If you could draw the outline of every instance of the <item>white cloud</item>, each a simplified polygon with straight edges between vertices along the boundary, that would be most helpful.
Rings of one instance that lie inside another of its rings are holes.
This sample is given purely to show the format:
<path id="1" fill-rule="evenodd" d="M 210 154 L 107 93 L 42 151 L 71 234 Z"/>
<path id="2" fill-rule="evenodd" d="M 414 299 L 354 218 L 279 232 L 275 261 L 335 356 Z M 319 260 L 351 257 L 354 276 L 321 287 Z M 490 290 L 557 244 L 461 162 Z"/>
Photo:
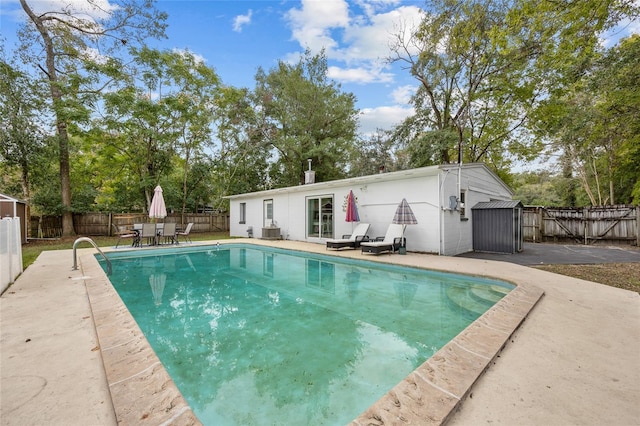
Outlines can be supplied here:
<path id="1" fill-rule="evenodd" d="M 420 9 L 414 6 L 404 6 L 390 11 L 370 16 L 366 22 L 362 21 L 345 29 L 342 48 L 336 58 L 348 62 L 362 60 L 377 62 L 385 60 L 390 54 L 390 46 L 394 36 L 404 26 L 414 28 L 420 20 L 422 16 Z"/>
<path id="2" fill-rule="evenodd" d="M 413 108 L 404 106 L 381 106 L 383 107 L 369 108 L 365 108 L 361 110 L 359 120 L 360 126 L 359 133 L 363 135 L 368 136 L 375 134 L 377 129 L 383 129 L 388 130 L 400 123 L 407 117 L 415 113 L 414 112 Z"/>
<path id="3" fill-rule="evenodd" d="M 350 83 L 363 84 L 385 82 L 389 82 L 393 80 L 393 74 L 385 72 L 381 69 L 367 69 L 362 67 L 346 68 L 342 68 L 335 66 L 329 66 L 327 74 L 331 79 L 345 83 Z"/>
<path id="4" fill-rule="evenodd" d="M 285 15 L 292 32 L 292 39 L 298 42 L 301 47 L 311 49 L 312 53 L 317 53 L 324 49 L 328 62 L 328 77 L 338 82 L 365 85 L 375 83 L 393 84 L 398 67 L 393 68 L 386 59 L 391 55 L 390 46 L 394 36 L 413 29 L 422 19 L 423 13 L 419 7 L 405 4 L 400 0 L 354 0 L 348 3 L 343 0 L 303 0 L 299 8 L 293 8 Z M 408 116 L 413 114 L 413 110 L 407 103 L 416 87 L 405 85 L 397 88 L 389 93 L 389 100 L 393 105 L 362 109 L 360 113 L 360 134 L 371 135 L 378 129 L 390 129 L 401 122 Z M 292 54 L 289 58 L 300 57 Z"/>
<path id="5" fill-rule="evenodd" d="M 251 23 L 251 19 L 252 17 L 253 11 L 250 9 L 246 15 L 239 15 L 235 17 L 233 24 L 233 31 L 237 32 L 241 32 L 243 28 L 243 27 Z"/>
<path id="6" fill-rule="evenodd" d="M 404 104 L 408 105 L 410 103 L 410 99 L 417 89 L 416 85 L 406 85 L 395 88 L 392 92 L 391 96 L 395 104 Z"/>
<path id="7" fill-rule="evenodd" d="M 181 55 L 184 57 L 193 57 L 195 62 L 199 64 L 204 63 L 206 63 L 206 60 L 203 55 L 197 54 L 187 49 L 183 49 L 175 48 L 172 51 Z"/>
<path id="8" fill-rule="evenodd" d="M 393 76 L 386 61 L 390 54 L 390 45 L 394 35 L 404 27 L 413 27 L 421 20 L 422 12 L 417 6 L 402 6 L 389 10 L 399 4 L 400 0 L 359 0 L 352 2 L 351 6 L 361 8 L 357 12 L 349 9 L 349 3 L 343 0 L 329 0 L 325 1 L 303 0 L 300 8 L 291 8 L 286 16 L 292 31 L 292 39 L 297 41 L 303 49 L 309 48 L 314 54 L 324 49 L 328 60 L 332 65 L 329 70 L 330 77 L 340 82 L 369 83 L 387 83 L 393 81 Z"/>
<path id="9" fill-rule="evenodd" d="M 349 23 L 348 3 L 343 0 L 327 0 L 323 1 L 311 0 L 303 0 L 301 3 L 301 8 L 292 8 L 286 15 L 292 30 L 292 38 L 298 41 L 303 48 L 309 48 L 314 52 L 318 52 L 324 48 L 328 52 L 332 50 L 338 44 L 332 37 L 331 33 L 333 29 L 339 29 L 347 27 Z"/>

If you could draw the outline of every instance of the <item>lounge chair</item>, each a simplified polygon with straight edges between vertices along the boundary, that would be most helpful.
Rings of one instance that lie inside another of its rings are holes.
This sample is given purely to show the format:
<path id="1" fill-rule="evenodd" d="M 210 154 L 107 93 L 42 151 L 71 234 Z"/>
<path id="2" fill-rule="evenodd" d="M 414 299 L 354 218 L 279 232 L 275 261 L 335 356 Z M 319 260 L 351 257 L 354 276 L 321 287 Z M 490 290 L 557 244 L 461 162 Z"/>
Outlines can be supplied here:
<path id="1" fill-rule="evenodd" d="M 338 249 L 345 248 L 350 248 L 354 249 L 359 247 L 362 241 L 368 241 L 367 233 L 370 225 L 367 223 L 359 223 L 353 231 L 351 235 L 343 235 L 342 239 L 331 239 L 326 241 L 326 248 Z"/>
<path id="2" fill-rule="evenodd" d="M 111 224 L 114 230 L 114 236 L 118 236 L 117 243 L 115 247 L 117 249 L 119 244 L 122 239 L 131 239 L 132 241 L 131 246 L 134 247 L 139 245 L 139 233 L 135 231 L 129 229 L 123 228 L 118 228 L 115 224 Z"/>
<path id="3" fill-rule="evenodd" d="M 178 232 L 175 233 L 175 241 L 177 245 L 179 242 L 179 237 L 181 236 L 187 241 L 191 243 L 193 243 L 192 242 L 189 236 L 192 226 L 193 228 L 193 223 L 188 223 L 186 228 L 184 231 Z"/>
<path id="4" fill-rule="evenodd" d="M 165 243 L 175 243 L 176 225 L 176 223 L 165 223 L 162 232 L 162 239 L 163 237 Z"/>
<path id="5" fill-rule="evenodd" d="M 390 224 L 384 237 L 379 237 L 372 241 L 368 242 L 362 242 L 361 244 L 362 254 L 366 253 L 379 254 L 385 252 L 394 252 L 400 248 L 404 231 L 407 225 L 394 224 Z"/>

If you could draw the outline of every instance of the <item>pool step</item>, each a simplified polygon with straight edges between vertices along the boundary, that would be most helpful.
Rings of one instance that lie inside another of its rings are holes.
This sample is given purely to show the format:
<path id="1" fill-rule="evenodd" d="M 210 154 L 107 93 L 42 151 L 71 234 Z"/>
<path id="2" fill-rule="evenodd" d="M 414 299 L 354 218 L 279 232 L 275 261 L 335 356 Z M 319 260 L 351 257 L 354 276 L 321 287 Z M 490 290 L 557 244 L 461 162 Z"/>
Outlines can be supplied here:
<path id="1" fill-rule="evenodd" d="M 509 289 L 498 286 L 477 287 L 469 288 L 453 286 L 447 289 L 446 293 L 449 302 L 472 316 L 476 317 L 482 314 L 508 293 Z"/>
<path id="2" fill-rule="evenodd" d="M 510 290 L 504 287 L 493 285 L 492 286 L 480 287 L 474 287 L 469 290 L 470 296 L 475 300 L 482 302 L 489 302 L 492 304 L 494 304 L 504 297 Z"/>

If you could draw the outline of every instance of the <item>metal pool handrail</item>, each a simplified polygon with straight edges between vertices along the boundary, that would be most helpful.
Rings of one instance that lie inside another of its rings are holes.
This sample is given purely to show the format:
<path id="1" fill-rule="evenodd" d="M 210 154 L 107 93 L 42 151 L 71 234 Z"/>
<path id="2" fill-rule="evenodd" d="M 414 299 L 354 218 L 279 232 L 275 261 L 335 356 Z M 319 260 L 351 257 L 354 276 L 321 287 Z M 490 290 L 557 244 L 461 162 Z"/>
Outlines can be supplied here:
<path id="1" fill-rule="evenodd" d="M 107 257 L 90 237 L 81 237 L 76 239 L 73 245 L 73 270 L 77 270 L 78 268 L 77 264 L 76 247 L 80 242 L 90 242 L 93 246 L 102 256 L 105 260 L 107 264 L 107 275 L 110 275 L 112 271 L 112 266 L 110 261 Z"/>

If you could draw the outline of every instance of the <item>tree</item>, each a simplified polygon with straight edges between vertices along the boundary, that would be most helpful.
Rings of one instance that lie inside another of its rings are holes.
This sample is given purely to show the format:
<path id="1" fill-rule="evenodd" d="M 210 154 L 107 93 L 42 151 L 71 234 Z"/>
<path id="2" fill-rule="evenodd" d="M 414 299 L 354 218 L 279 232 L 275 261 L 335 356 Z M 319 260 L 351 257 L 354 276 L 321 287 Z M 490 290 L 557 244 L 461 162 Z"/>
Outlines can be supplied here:
<path id="1" fill-rule="evenodd" d="M 504 2 L 467 0 L 462 2 L 450 0 L 437 0 L 432 3 L 418 29 L 413 32 L 406 28 L 395 34 L 390 61 L 401 63 L 420 84 L 412 100 L 416 114 L 410 117 L 396 129 L 396 138 L 408 145 L 412 166 L 452 162 L 457 156 L 457 161 L 489 161 L 500 167 L 508 163 L 503 154 L 508 146 L 511 153 L 526 157 L 535 151 L 535 146 L 528 144 L 515 132 L 525 124 L 526 112 L 523 106 L 534 97 L 537 78 L 527 73 L 527 66 L 538 51 L 508 20 L 509 7 Z"/>
<path id="2" fill-rule="evenodd" d="M 114 54 L 127 43 L 134 44 L 150 37 L 160 37 L 164 35 L 166 14 L 154 10 L 152 1 L 121 0 L 110 3 L 110 9 L 101 8 L 99 4 L 92 2 L 83 3 L 83 10 L 74 10 L 71 5 L 63 10 L 36 12 L 27 0 L 19 1 L 29 21 L 20 35 L 23 44 L 21 52 L 34 52 L 28 60 L 36 64 L 49 84 L 51 104 L 57 134 L 62 204 L 64 208 L 63 217 L 63 235 L 73 235 L 69 147 L 69 131 L 76 123 L 87 119 L 88 113 L 83 104 L 81 93 L 92 94 L 105 83 L 89 77 L 86 72 L 115 67 L 108 56 Z M 30 50 L 35 44 L 38 51 Z"/>
<path id="3" fill-rule="evenodd" d="M 403 152 L 399 150 L 389 131 L 378 129 L 375 134 L 359 141 L 355 149 L 349 170 L 349 176 L 362 176 L 374 174 L 384 171 L 396 171 L 405 168 Z"/>
<path id="4" fill-rule="evenodd" d="M 252 95 L 248 89 L 240 88 L 222 87 L 216 101 L 216 120 L 215 124 L 216 138 L 220 144 L 214 160 L 215 167 L 214 186 L 213 191 L 216 209 L 227 209 L 226 201 L 221 198 L 225 195 L 256 191 L 268 188 L 268 163 L 271 158 L 268 144 L 262 136 L 258 122 L 259 116 L 252 101 Z"/>
<path id="5" fill-rule="evenodd" d="M 104 95 L 105 115 L 98 127 L 106 129 L 102 136 L 112 157 L 115 152 L 127 168 L 149 207 L 154 187 L 164 178 L 168 178 L 176 166 L 181 166 L 181 207 L 184 212 L 191 191 L 195 189 L 188 184 L 198 182 L 189 179 L 190 167 L 206 159 L 205 148 L 211 144 L 211 125 L 214 119 L 215 101 L 219 80 L 214 70 L 197 60 L 195 56 L 186 52 L 165 51 L 144 48 L 131 50 L 135 64 L 122 75 L 122 88 Z M 175 161 L 178 155 L 182 155 L 179 161 Z"/>
<path id="6" fill-rule="evenodd" d="M 538 129 L 553 142 L 550 148 L 553 152 L 560 152 L 566 177 L 575 175 L 592 205 L 614 204 L 618 202 L 629 203 L 633 201 L 634 188 L 638 186 L 638 177 L 640 173 L 640 164 L 637 147 L 640 141 L 640 70 L 640 36 L 635 35 L 593 58 L 589 63 L 581 66 L 584 72 L 567 90 L 553 95 L 542 104 L 538 111 Z"/>
<path id="7" fill-rule="evenodd" d="M 274 187 L 296 185 L 304 182 L 304 172 L 310 158 L 318 180 L 330 180 L 344 177 L 354 142 L 357 124 L 357 113 L 354 95 L 340 92 L 340 86 L 327 78 L 327 63 L 324 52 L 313 56 L 308 50 L 296 65 L 291 65 L 280 61 L 278 66 L 267 73 L 260 68 L 256 74 L 255 103 L 261 117 L 258 121 L 258 132 L 264 142 L 268 143 L 274 150 L 274 159 L 270 171 L 270 182 Z"/>
<path id="8" fill-rule="evenodd" d="M 514 198 L 520 200 L 524 205 L 545 206 L 558 206 L 562 204 L 561 200 L 561 196 L 556 189 L 558 187 L 557 178 L 547 171 L 539 171 L 537 172 L 527 172 L 515 174 L 513 183 L 514 193 Z"/>
<path id="9" fill-rule="evenodd" d="M 511 157 L 530 159 L 542 150 L 541 140 L 536 138 L 529 117 L 541 102 L 556 93 L 561 93 L 581 75 L 597 48 L 599 35 L 624 17 L 638 12 L 632 0 L 615 0 L 574 2 L 529 0 L 495 1 L 463 0 L 435 0 L 429 4 L 419 28 L 412 32 L 405 28 L 396 33 L 390 60 L 402 63 L 420 84 L 412 102 L 417 113 L 397 128 L 396 137 L 408 145 L 413 164 L 429 164 L 452 161 L 456 154 L 458 161 L 486 161 L 496 170 L 508 170 Z"/>
<path id="10" fill-rule="evenodd" d="M 617 45 L 608 50 L 595 66 L 595 71 L 590 79 L 590 90 L 594 95 L 597 125 L 597 134 L 592 135 L 596 144 L 602 151 L 602 162 L 609 184 L 609 197 L 611 204 L 636 202 L 640 201 L 640 130 L 640 35 L 636 34 L 622 41 Z"/>
<path id="11" fill-rule="evenodd" d="M 31 169 L 38 160 L 47 135 L 41 130 L 43 124 L 39 118 L 39 113 L 42 109 L 41 99 L 38 95 L 37 82 L 32 82 L 27 75 L 3 60 L 0 63 L 0 157 L 10 166 L 17 166 L 20 170 L 20 179 L 22 196 L 29 207 L 31 196 Z"/>

